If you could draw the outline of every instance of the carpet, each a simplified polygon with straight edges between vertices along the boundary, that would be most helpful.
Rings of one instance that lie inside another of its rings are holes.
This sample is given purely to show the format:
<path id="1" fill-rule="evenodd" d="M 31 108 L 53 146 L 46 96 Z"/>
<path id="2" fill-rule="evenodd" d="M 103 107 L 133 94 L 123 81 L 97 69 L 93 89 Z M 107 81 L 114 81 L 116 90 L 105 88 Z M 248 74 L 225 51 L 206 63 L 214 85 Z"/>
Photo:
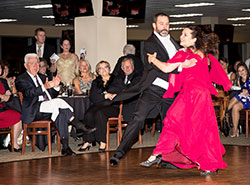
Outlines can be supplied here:
<path id="1" fill-rule="evenodd" d="M 61 156 L 61 153 L 57 151 L 57 146 L 54 142 L 52 145 L 52 155 L 48 155 L 48 153 L 47 146 L 45 151 L 40 151 L 37 147 L 34 153 L 31 150 L 31 146 L 26 146 L 25 152 L 23 156 L 19 153 L 13 152 L 14 153 L 7 151 L 9 150 L 0 150 L 0 163 L 3 163 L 16 161 L 27 160 L 44 158 Z M 241 134 L 240 137 L 236 138 L 227 137 L 221 136 L 221 142 L 225 145 L 233 145 L 250 146 L 250 137 L 246 138 L 244 134 Z M 156 132 L 154 137 L 153 138 L 151 134 L 152 133 L 148 132 L 142 136 L 143 143 L 139 145 L 139 142 L 135 143 L 132 148 L 150 147 L 154 147 L 157 143 L 160 133 Z M 77 145 L 83 142 L 81 140 L 77 141 L 74 141 L 70 136 L 70 147 L 71 147 L 73 151 L 80 155 L 89 153 L 98 152 L 99 145 L 97 144 L 95 147 L 91 147 L 89 151 L 83 152 L 78 152 L 79 146 Z M 116 143 L 116 134 L 111 134 L 110 137 L 110 151 L 114 151 L 117 148 Z"/>

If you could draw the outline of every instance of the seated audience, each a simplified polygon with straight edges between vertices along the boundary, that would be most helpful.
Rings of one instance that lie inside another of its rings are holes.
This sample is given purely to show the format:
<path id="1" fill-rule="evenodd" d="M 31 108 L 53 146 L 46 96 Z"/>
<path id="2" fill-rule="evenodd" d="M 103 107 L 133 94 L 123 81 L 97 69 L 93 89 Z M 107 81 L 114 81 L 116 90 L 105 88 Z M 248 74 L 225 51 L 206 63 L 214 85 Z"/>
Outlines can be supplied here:
<path id="1" fill-rule="evenodd" d="M 90 99 L 93 104 L 90 107 L 87 111 L 84 118 L 83 123 L 91 127 L 96 127 L 96 132 L 86 135 L 84 135 L 84 139 L 85 143 L 83 145 L 78 151 L 83 151 L 87 150 L 91 147 L 91 143 L 97 141 L 99 144 L 99 151 L 104 152 L 106 148 L 106 141 L 107 121 L 109 117 L 114 117 L 118 116 L 119 112 L 119 104 L 111 104 L 111 100 L 121 91 L 121 85 L 117 79 L 114 75 L 110 74 L 110 64 L 106 61 L 100 61 L 96 66 L 96 73 L 98 74 L 97 78 L 93 81 L 92 86 L 90 92 Z"/>
<path id="2" fill-rule="evenodd" d="M 49 71 L 49 67 L 47 63 L 46 59 L 42 58 L 39 58 L 39 73 L 40 73 L 48 77 L 48 79 L 50 82 L 53 78 L 53 74 Z"/>
<path id="3" fill-rule="evenodd" d="M 1 78 L 0 83 L 0 128 L 7 128 L 13 125 L 14 125 L 14 151 L 17 152 L 21 152 L 21 148 L 20 147 L 17 143 L 17 139 L 21 132 L 22 128 L 22 123 L 20 119 L 21 115 L 17 112 L 11 109 L 10 107 L 6 106 L 6 104 L 9 100 L 10 101 L 12 93 L 11 92 L 8 85 L 7 84 L 6 80 Z M 4 71 L 4 65 L 3 61 L 0 61 L 0 72 L 1 76 Z M 8 146 L 9 150 L 11 149 L 11 146 Z M 5 83 L 3 83 L 1 82 L 5 81 Z"/>
<path id="4" fill-rule="evenodd" d="M 2 61 L 4 68 L 3 73 L 0 77 L 7 80 L 8 85 L 10 89 L 13 94 L 16 94 L 15 79 L 17 78 L 14 76 L 10 77 L 8 76 L 9 74 L 9 69 L 10 67 L 8 62 L 6 61 Z"/>
<path id="5" fill-rule="evenodd" d="M 236 74 L 231 71 L 230 73 L 229 70 L 229 63 L 228 59 L 224 57 L 220 57 L 219 60 L 220 63 L 227 75 L 231 82 L 233 83 L 236 77 Z"/>
<path id="6" fill-rule="evenodd" d="M 25 55 L 24 61 L 24 65 L 27 71 L 16 78 L 16 84 L 17 90 L 23 94 L 22 112 L 21 119 L 25 124 L 29 124 L 36 120 L 45 120 L 50 119 L 55 122 L 59 133 L 62 146 L 62 155 L 76 155 L 69 146 L 68 139 L 68 124 L 70 123 L 77 128 L 77 133 L 81 134 L 86 133 L 92 132 L 96 129 L 90 128 L 86 128 L 85 125 L 75 118 L 73 112 L 73 108 L 67 104 L 63 99 L 56 98 L 60 89 L 59 85 L 60 81 L 59 76 L 54 77 L 52 81 L 46 80 L 46 76 L 38 73 L 39 69 L 39 59 L 36 53 L 30 53 Z"/>
<path id="7" fill-rule="evenodd" d="M 88 61 L 83 59 L 81 59 L 79 65 L 79 76 L 73 79 L 73 85 L 75 90 L 75 94 L 86 94 L 90 91 L 92 82 L 96 77 L 92 72 L 91 74 L 91 67 Z"/>
<path id="8" fill-rule="evenodd" d="M 249 72 L 245 63 L 239 63 L 237 67 L 237 70 L 240 78 L 239 79 L 237 83 L 241 88 L 241 92 L 237 94 L 231 99 L 229 103 L 228 110 L 232 110 L 233 131 L 231 137 L 239 137 L 239 132 L 238 127 L 240 115 L 240 111 L 243 109 L 250 108 L 250 97 L 249 93 L 250 89 L 250 85 Z"/>
<path id="9" fill-rule="evenodd" d="M 72 81 L 75 77 L 78 72 L 78 58 L 76 54 L 70 52 L 71 44 L 69 39 L 65 38 L 61 40 L 61 47 L 63 51 L 63 52 L 57 55 L 61 58 L 59 58 L 58 61 L 53 61 L 51 66 L 50 69 L 51 72 L 54 73 L 57 71 L 57 74 L 61 77 L 61 81 L 64 85 L 68 86 L 72 84 Z"/>
<path id="10" fill-rule="evenodd" d="M 123 51 L 124 56 L 123 56 L 119 58 L 115 67 L 112 73 L 116 76 L 122 75 L 121 64 L 122 60 L 126 57 L 132 58 L 134 62 L 134 67 L 135 73 L 141 76 L 143 72 L 144 68 L 143 63 L 140 58 L 135 55 L 135 48 L 132 44 L 128 44 L 124 46 Z"/>

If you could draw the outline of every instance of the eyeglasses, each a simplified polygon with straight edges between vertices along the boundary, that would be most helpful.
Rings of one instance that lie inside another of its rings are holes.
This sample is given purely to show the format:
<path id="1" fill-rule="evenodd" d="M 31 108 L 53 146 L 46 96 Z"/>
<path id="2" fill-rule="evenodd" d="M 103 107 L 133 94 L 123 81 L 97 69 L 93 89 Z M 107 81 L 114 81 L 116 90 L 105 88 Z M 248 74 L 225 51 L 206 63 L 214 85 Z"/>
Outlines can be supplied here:
<path id="1" fill-rule="evenodd" d="M 99 70 L 103 69 L 102 70 L 109 68 L 109 66 L 107 64 L 106 66 L 100 67 L 98 67 L 98 71 Z"/>

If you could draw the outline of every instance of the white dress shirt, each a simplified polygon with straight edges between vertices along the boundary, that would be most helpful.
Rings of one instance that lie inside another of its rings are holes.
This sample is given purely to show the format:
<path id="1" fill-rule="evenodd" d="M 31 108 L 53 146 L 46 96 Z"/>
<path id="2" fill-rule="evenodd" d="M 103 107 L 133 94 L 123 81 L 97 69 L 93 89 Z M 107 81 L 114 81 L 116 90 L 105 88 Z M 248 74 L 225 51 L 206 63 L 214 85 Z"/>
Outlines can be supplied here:
<path id="1" fill-rule="evenodd" d="M 42 44 L 40 49 L 41 55 L 41 57 L 43 57 L 44 51 L 44 45 L 46 44 Z M 38 53 L 38 52 L 39 47 L 37 43 L 36 45 L 36 53 Z"/>
<path id="2" fill-rule="evenodd" d="M 170 59 L 176 54 L 177 50 L 174 45 L 171 41 L 170 39 L 170 35 L 169 34 L 165 37 L 162 36 L 156 32 L 154 32 L 154 33 L 161 42 L 167 51 L 169 56 L 169 60 Z"/>

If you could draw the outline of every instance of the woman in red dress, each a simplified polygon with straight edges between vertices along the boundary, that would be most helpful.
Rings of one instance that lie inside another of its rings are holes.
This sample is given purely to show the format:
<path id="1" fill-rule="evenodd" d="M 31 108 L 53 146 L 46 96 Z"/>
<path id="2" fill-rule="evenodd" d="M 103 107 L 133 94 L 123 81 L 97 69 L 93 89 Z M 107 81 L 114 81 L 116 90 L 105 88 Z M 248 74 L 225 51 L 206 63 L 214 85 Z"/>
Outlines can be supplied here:
<path id="1" fill-rule="evenodd" d="M 5 102 L 8 102 L 10 99 L 12 94 L 5 79 L 1 78 L 0 81 L 0 129 L 3 128 L 7 128 L 13 125 L 14 125 L 14 151 L 17 152 L 21 152 L 21 148 L 20 147 L 17 143 L 17 138 L 20 134 L 22 129 L 22 123 L 20 119 L 21 115 L 17 112 L 13 110 L 6 106 Z M 2 61 L 0 61 L 0 66 L 1 64 L 0 71 L 0 75 L 2 75 L 4 67 L 4 65 Z"/>
<path id="2" fill-rule="evenodd" d="M 219 169 L 223 169 L 227 166 L 222 157 L 226 151 L 220 141 L 219 131 L 212 101 L 211 94 L 215 95 L 218 93 L 212 84 L 214 82 L 223 86 L 225 90 L 229 90 L 232 85 L 226 74 L 218 61 L 212 54 L 217 54 L 216 42 L 211 35 L 205 35 L 198 26 L 190 25 L 184 29 L 180 38 L 180 43 L 184 48 L 177 52 L 173 58 L 167 61 L 168 63 L 183 62 L 194 58 L 198 61 L 194 67 L 184 69 L 178 74 L 171 74 L 169 88 L 165 93 L 164 98 L 172 97 L 175 92 L 180 91 L 176 99 L 168 111 L 164 123 L 164 127 L 156 147 L 148 160 L 139 165 L 148 167 L 155 163 L 158 163 L 162 160 L 168 162 L 172 166 L 180 168 L 191 168 L 196 167 L 202 170 L 201 175 L 208 175 Z M 149 61 L 165 72 L 167 64 L 156 59 L 156 55 L 149 55 Z"/>

